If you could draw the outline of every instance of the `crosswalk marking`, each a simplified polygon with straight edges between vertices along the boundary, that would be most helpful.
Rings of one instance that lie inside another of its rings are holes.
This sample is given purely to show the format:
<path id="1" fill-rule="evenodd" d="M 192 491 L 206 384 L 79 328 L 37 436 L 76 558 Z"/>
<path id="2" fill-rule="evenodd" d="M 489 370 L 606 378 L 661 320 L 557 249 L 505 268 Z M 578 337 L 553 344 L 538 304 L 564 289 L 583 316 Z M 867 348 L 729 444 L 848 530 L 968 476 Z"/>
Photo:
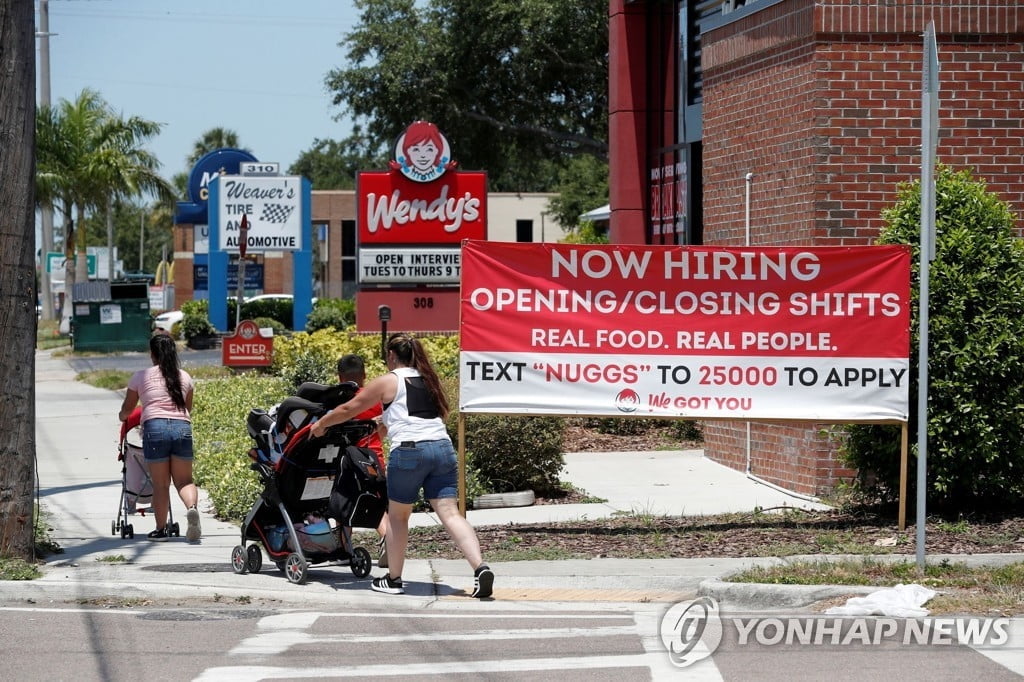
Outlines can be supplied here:
<path id="1" fill-rule="evenodd" d="M 680 675 L 681 670 L 672 665 L 659 636 L 660 611 L 654 609 L 629 612 L 558 613 L 334 612 L 298 612 L 269 616 L 258 621 L 256 634 L 242 641 L 229 652 L 230 656 L 255 660 L 253 665 L 225 666 L 207 669 L 197 680 L 307 679 L 321 677 L 336 678 L 460 674 L 484 675 L 506 673 L 591 669 L 638 668 L 657 679 Z M 264 665 L 260 662 L 297 646 L 324 645 L 340 649 L 339 645 L 360 645 L 405 644 L 417 642 L 472 642 L 518 640 L 556 640 L 576 641 L 598 637 L 626 637 L 634 636 L 642 643 L 643 653 L 533 658 L 436 662 L 428 664 L 369 663 L 335 667 L 300 667 Z M 319 619 L 373 619 L 472 621 L 476 625 L 470 629 L 440 632 L 390 634 L 386 633 L 336 633 L 310 632 Z M 713 662 L 709 659 L 686 670 L 687 678 L 719 682 L 722 678 Z M 571 621 L 567 626 L 509 628 L 517 621 Z M 494 621 L 494 630 L 481 624 Z"/>
<path id="2" fill-rule="evenodd" d="M 665 653 L 655 654 L 648 653 L 602 656 L 481 660 L 450 662 L 434 662 L 423 664 L 382 664 L 323 667 L 231 666 L 209 668 L 195 679 L 199 682 L 248 682 L 265 679 L 289 679 L 371 677 L 401 676 L 405 677 L 419 675 L 430 676 L 464 674 L 481 675 L 504 673 L 617 668 L 649 668 L 662 665 L 654 659 L 665 658 Z M 674 675 L 680 672 L 674 668 Z"/>
<path id="3" fill-rule="evenodd" d="M 445 642 L 532 639 L 550 639 L 586 637 L 605 637 L 637 635 L 635 627 L 631 626 L 581 627 L 514 630 L 513 629 L 426 633 L 421 634 L 375 635 L 353 635 L 349 634 L 309 636 L 302 633 L 288 632 L 265 633 L 245 640 L 231 651 L 229 655 L 264 655 L 282 653 L 292 646 L 303 644 L 374 644 L 431 641 Z"/>

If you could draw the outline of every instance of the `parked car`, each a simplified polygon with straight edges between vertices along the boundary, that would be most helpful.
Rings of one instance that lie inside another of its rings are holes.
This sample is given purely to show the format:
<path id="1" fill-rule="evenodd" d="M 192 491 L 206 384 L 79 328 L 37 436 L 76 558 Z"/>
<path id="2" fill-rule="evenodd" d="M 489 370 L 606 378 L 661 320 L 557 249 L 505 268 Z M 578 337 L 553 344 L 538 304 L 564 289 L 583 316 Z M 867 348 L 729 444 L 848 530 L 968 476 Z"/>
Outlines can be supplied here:
<path id="1" fill-rule="evenodd" d="M 293 300 L 293 296 L 289 294 L 263 294 L 244 298 L 244 303 L 265 300 L 284 300 L 291 301 Z"/>
<path id="2" fill-rule="evenodd" d="M 263 300 L 282 300 L 293 301 L 293 295 L 289 294 L 263 294 L 245 298 L 244 301 L 246 303 Z M 314 297 L 311 300 L 314 307 L 318 299 Z"/>
<path id="3" fill-rule="evenodd" d="M 170 332 L 172 331 L 174 324 L 181 322 L 184 316 L 183 312 L 179 310 L 173 310 L 161 313 L 155 317 L 154 322 L 155 328 Z"/>

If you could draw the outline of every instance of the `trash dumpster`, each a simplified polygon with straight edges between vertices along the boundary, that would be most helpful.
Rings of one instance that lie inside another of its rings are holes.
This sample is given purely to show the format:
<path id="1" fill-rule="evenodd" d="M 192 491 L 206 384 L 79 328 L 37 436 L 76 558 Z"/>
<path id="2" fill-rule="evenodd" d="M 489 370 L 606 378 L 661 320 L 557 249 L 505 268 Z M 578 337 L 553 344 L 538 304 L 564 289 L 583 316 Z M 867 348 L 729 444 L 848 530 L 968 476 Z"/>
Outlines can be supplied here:
<path id="1" fill-rule="evenodd" d="M 76 351 L 120 352 L 127 351 L 148 351 L 148 344 L 152 331 L 152 318 L 150 312 L 148 285 L 143 282 L 118 282 L 96 281 L 75 284 L 72 299 L 72 348 Z"/>

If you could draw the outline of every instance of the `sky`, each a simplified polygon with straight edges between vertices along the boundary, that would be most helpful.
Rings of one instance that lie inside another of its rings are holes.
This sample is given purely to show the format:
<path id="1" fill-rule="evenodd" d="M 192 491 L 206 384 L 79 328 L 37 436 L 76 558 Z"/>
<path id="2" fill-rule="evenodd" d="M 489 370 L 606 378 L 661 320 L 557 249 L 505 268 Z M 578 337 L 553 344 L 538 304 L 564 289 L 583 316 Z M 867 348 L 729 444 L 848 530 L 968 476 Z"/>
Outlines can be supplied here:
<path id="1" fill-rule="evenodd" d="M 74 99 L 85 87 L 94 89 L 123 117 L 137 116 L 163 124 L 162 131 L 145 146 L 158 157 L 164 178 L 192 170 L 186 161 L 196 141 L 210 128 L 221 127 L 236 132 L 241 147 L 250 150 L 259 161 L 278 162 L 282 173 L 318 138 L 343 139 L 352 131 L 349 122 L 334 120 L 343 110 L 333 105 L 323 82 L 328 71 L 343 65 L 345 52 L 337 43 L 358 23 L 358 14 L 350 0 L 49 0 L 50 103 Z"/>

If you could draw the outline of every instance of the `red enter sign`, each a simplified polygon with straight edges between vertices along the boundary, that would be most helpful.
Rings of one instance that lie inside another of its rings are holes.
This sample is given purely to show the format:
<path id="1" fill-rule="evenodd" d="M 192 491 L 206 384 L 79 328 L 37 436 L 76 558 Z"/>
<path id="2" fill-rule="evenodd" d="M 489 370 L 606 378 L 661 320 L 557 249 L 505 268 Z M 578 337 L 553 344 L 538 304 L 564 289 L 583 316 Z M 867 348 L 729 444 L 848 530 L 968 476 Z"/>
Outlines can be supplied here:
<path id="1" fill-rule="evenodd" d="M 234 334 L 224 337 L 222 343 L 222 365 L 227 366 L 239 366 L 243 367 L 258 366 L 269 366 L 272 362 L 273 340 L 272 331 L 270 336 L 263 336 L 255 322 L 248 320 L 242 320 L 237 326 Z"/>

